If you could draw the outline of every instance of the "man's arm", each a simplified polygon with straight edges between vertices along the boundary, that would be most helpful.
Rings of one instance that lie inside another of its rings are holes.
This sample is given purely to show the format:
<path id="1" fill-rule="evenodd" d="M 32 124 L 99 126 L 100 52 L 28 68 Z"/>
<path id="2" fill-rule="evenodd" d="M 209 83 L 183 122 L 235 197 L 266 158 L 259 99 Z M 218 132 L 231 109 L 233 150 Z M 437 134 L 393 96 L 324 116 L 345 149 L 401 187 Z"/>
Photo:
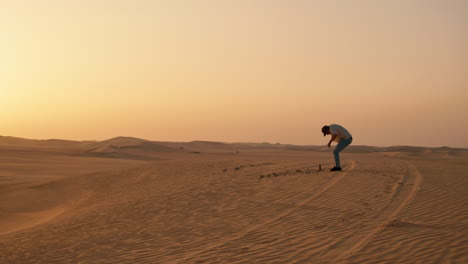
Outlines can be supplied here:
<path id="1" fill-rule="evenodd" d="M 331 139 L 328 144 L 329 149 L 331 145 L 331 144 L 337 136 L 337 134 L 330 134 L 332 135 Z"/>

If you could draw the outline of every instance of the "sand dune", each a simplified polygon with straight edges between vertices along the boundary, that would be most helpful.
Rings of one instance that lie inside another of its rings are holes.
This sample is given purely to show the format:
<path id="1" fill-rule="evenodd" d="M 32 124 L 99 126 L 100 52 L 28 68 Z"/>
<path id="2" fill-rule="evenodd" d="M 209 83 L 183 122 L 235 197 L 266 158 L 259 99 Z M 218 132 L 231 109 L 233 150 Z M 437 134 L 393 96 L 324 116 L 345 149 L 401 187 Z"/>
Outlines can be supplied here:
<path id="1" fill-rule="evenodd" d="M 148 141 L 134 142 L 124 141 L 126 142 L 112 142 L 106 141 L 99 144 L 95 144 L 88 146 L 92 148 L 82 153 L 81 152 L 81 156 L 92 157 L 111 158 L 124 159 L 149 160 L 154 160 L 158 159 L 157 155 L 161 153 L 176 152 L 181 152 L 181 150 L 170 147 L 160 144 Z M 159 160 L 161 157 L 159 155 Z"/>
<path id="2" fill-rule="evenodd" d="M 27 140 L 19 147 L 0 143 L 0 263 L 468 263 L 468 213 L 466 188 L 468 163 L 463 149 L 391 148 L 359 147 L 343 154 L 344 168 L 343 172 L 317 171 L 319 162 L 325 168 L 332 166 L 331 150 L 285 146 L 233 148 L 230 144 L 208 142 L 176 143 L 153 142 L 131 138 L 118 138 L 103 142 L 66 143 L 56 151 L 59 141 L 52 142 L 55 146 L 27 147 Z M 91 145 L 97 147 L 93 151 L 105 153 L 118 153 L 118 157 L 81 157 L 75 153 L 88 153 Z M 121 153 L 146 157 L 139 160 Z M 192 155 L 195 150 L 201 154 Z"/>

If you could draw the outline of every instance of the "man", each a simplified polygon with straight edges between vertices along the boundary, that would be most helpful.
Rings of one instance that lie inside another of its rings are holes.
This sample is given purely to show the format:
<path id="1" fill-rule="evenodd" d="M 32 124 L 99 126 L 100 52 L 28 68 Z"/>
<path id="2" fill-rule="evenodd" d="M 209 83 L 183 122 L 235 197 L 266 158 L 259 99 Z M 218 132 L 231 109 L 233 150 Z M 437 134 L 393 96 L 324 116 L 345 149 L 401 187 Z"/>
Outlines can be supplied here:
<path id="1" fill-rule="evenodd" d="M 335 124 L 331 124 L 330 126 L 325 125 L 322 129 L 322 133 L 323 133 L 325 137 L 326 135 L 331 134 L 332 136 L 328 144 L 329 149 L 330 148 L 332 141 L 338 142 L 338 144 L 335 148 L 333 152 L 335 160 L 336 166 L 329 171 L 339 171 L 343 170 L 341 169 L 339 153 L 349 145 L 352 143 L 352 135 L 343 127 L 339 125 Z"/>

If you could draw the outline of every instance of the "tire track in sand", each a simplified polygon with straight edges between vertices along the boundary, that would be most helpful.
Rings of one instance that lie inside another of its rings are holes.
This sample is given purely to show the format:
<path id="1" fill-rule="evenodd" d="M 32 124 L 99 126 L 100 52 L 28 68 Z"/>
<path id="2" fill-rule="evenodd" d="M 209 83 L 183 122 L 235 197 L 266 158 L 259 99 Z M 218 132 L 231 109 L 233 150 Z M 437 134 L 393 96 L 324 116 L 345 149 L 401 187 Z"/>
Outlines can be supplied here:
<path id="1" fill-rule="evenodd" d="M 383 230 L 387 225 L 391 223 L 405 206 L 414 198 L 422 183 L 423 177 L 421 174 L 413 164 L 407 161 L 406 163 L 409 169 L 409 174 L 408 178 L 403 181 L 406 182 L 412 182 L 411 189 L 404 200 L 397 206 L 397 208 L 390 212 L 390 215 L 382 222 L 374 228 L 366 235 L 358 241 L 351 247 L 345 251 L 337 257 L 336 262 L 344 261 L 350 257 L 354 253 L 358 251 L 368 244 L 371 239 L 377 234 Z M 405 188 L 404 184 L 401 188 Z"/>
<path id="2" fill-rule="evenodd" d="M 207 252 L 213 249 L 240 238 L 246 235 L 251 232 L 256 230 L 264 226 L 274 222 L 296 210 L 314 199 L 326 191 L 338 182 L 349 173 L 349 171 L 342 173 L 337 173 L 331 180 L 324 184 L 316 191 L 314 195 L 300 202 L 295 206 L 285 211 L 271 219 L 262 223 L 252 226 L 240 232 L 235 235 L 208 246 L 201 250 L 188 255 L 180 259 L 176 259 L 170 263 L 187 263 L 183 261 L 185 261 L 196 256 Z M 356 161 L 351 159 L 351 163 L 350 172 L 354 169 L 356 165 Z"/>

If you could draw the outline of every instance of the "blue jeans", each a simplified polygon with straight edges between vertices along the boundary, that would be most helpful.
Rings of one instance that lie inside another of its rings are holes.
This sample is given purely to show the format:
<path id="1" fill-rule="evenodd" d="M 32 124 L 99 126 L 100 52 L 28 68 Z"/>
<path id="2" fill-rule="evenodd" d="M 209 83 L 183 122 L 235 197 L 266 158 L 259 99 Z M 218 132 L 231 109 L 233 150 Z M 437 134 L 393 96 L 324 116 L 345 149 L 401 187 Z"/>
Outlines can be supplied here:
<path id="1" fill-rule="evenodd" d="M 341 139 L 333 151 L 334 157 L 335 159 L 336 167 L 341 167 L 340 164 L 340 160 L 339 153 L 343 150 L 349 145 L 352 143 L 352 138 L 348 139 Z"/>

